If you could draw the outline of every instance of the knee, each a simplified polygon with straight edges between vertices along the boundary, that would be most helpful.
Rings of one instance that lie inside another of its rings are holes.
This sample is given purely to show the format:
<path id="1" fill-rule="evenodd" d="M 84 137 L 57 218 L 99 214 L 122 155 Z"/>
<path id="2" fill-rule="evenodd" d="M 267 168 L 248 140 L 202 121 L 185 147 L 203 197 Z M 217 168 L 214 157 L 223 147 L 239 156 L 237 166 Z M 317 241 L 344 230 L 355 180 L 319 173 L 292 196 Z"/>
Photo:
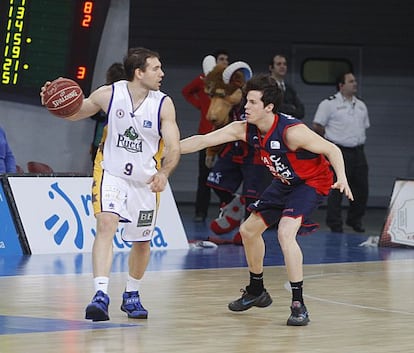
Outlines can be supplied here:
<path id="1" fill-rule="evenodd" d="M 117 229 L 118 223 L 118 219 L 115 215 L 109 214 L 100 214 L 97 218 L 97 235 L 104 236 L 108 236 L 113 237 Z"/>
<path id="2" fill-rule="evenodd" d="M 286 247 L 293 242 L 297 241 L 296 240 L 296 234 L 293 234 L 287 230 L 282 228 L 283 229 L 278 229 L 278 240 L 280 245 L 282 249 Z"/>
<path id="3" fill-rule="evenodd" d="M 245 222 L 240 225 L 239 230 L 241 236 L 243 240 L 248 240 L 254 238 L 256 235 L 257 237 L 257 232 L 255 230 L 252 226 Z"/>

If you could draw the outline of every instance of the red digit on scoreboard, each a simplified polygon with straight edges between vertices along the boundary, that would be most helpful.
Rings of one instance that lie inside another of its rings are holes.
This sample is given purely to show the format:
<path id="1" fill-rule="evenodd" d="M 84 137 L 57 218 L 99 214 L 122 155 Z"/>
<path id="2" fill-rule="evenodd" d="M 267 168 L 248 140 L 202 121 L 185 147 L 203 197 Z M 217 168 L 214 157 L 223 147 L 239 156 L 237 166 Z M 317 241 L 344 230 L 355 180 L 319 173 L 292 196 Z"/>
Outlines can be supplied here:
<path id="1" fill-rule="evenodd" d="M 81 80 L 85 79 L 86 73 L 87 70 L 85 66 L 78 66 L 76 76 L 77 79 Z"/>
<path id="2" fill-rule="evenodd" d="M 87 28 L 89 28 L 93 18 L 93 2 L 91 1 L 85 1 L 83 6 L 82 13 L 82 17 L 81 26 Z"/>

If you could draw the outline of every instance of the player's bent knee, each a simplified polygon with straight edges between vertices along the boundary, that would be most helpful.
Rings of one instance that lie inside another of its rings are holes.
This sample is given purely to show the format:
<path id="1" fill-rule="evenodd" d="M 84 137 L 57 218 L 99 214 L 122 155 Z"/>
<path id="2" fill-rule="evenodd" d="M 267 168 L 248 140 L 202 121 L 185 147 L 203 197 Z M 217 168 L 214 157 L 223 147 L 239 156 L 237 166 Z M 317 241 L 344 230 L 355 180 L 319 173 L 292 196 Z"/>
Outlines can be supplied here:
<path id="1" fill-rule="evenodd" d="M 241 236 L 243 240 L 248 240 L 256 237 L 261 235 L 261 234 L 257 232 L 257 231 L 252 225 L 243 223 L 240 227 L 239 230 Z"/>

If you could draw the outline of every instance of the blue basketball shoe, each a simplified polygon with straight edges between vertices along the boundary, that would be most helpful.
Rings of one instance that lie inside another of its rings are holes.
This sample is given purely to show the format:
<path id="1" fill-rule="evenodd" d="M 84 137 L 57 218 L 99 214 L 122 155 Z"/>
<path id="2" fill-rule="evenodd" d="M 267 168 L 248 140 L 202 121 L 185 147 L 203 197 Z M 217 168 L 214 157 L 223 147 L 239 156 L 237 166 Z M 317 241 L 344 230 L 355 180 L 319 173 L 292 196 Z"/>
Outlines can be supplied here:
<path id="1" fill-rule="evenodd" d="M 97 291 L 90 304 L 86 307 L 86 311 L 85 318 L 86 319 L 94 321 L 105 321 L 109 320 L 108 309 L 109 304 L 110 300 L 108 295 L 103 292 L 102 290 Z"/>
<path id="2" fill-rule="evenodd" d="M 123 295 L 123 301 L 121 306 L 121 310 L 127 313 L 127 314 L 129 318 L 138 319 L 147 319 L 148 315 L 148 311 L 143 307 L 140 301 L 139 291 L 133 291 L 131 292 L 124 292 Z"/>

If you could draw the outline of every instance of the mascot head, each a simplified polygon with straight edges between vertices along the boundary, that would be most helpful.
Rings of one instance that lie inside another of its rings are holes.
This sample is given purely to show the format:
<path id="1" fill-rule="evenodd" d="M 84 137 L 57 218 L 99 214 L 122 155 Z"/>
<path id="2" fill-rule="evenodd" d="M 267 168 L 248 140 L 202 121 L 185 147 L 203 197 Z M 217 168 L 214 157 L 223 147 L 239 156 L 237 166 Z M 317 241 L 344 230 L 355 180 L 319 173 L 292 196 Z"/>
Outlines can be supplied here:
<path id="1" fill-rule="evenodd" d="M 219 64 L 216 65 L 215 58 L 210 55 L 203 59 L 203 70 L 206 76 L 205 79 L 205 92 L 211 97 L 211 101 L 207 115 L 207 118 L 217 129 L 229 123 L 229 114 L 232 108 L 240 103 L 242 99 L 242 88 L 248 79 L 250 79 L 252 75 L 252 71 L 250 67 L 247 63 L 240 61 L 233 63 L 227 67 Z"/>

